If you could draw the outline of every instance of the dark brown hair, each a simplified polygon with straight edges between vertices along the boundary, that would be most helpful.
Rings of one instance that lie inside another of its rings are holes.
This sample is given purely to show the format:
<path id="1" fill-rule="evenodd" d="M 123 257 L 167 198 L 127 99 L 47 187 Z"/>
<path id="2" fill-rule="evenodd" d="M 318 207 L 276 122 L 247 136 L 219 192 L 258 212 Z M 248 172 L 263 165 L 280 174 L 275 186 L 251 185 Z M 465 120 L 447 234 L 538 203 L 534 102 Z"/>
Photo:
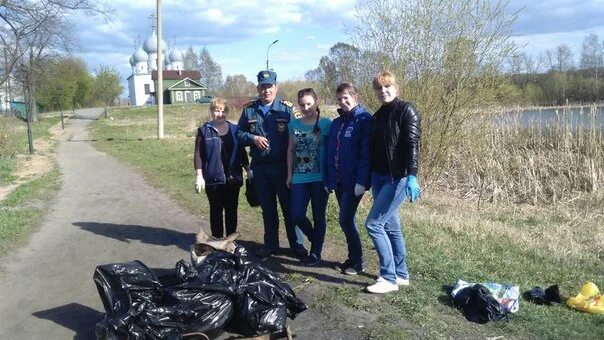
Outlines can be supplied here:
<path id="1" fill-rule="evenodd" d="M 308 95 L 312 97 L 315 101 L 315 105 L 318 107 L 316 108 L 317 114 L 317 119 L 313 128 L 312 132 L 317 135 L 320 134 L 320 129 L 318 125 L 318 124 L 320 117 L 320 109 L 318 105 L 318 100 L 319 102 L 318 96 L 314 90 L 313 88 L 306 88 L 299 90 L 297 96 L 298 100 L 303 97 Z"/>
<path id="2" fill-rule="evenodd" d="M 339 93 L 347 92 L 357 100 L 358 100 L 358 94 L 357 90 L 353 84 L 346 82 L 344 82 L 337 86 L 336 91 L 336 95 Z"/>

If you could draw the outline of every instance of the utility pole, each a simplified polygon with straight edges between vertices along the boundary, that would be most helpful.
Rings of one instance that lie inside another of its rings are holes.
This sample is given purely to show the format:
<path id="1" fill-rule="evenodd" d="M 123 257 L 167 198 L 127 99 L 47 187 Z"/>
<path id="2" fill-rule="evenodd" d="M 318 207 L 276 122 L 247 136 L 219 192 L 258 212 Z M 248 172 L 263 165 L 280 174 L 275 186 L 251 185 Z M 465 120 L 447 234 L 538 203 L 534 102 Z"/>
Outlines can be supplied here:
<path id="1" fill-rule="evenodd" d="M 158 108 L 158 139 L 164 139 L 163 103 L 163 47 L 161 43 L 162 41 L 162 31 L 161 8 L 161 0 L 156 0 L 157 22 L 157 40 L 158 52 L 157 63 L 158 79 L 156 91 L 156 97 Z"/>

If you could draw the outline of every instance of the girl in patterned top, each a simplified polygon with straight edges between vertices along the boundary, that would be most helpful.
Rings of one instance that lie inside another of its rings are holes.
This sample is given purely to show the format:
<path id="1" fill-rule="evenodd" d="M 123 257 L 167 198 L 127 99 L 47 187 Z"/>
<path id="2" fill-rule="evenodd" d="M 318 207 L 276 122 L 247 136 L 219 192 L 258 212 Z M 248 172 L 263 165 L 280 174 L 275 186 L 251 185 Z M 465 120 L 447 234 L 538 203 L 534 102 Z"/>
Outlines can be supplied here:
<path id="1" fill-rule="evenodd" d="M 291 121 L 288 126 L 289 134 L 289 139 L 287 157 L 288 173 L 286 184 L 292 191 L 292 215 L 293 221 L 303 232 L 311 242 L 311 249 L 309 255 L 301 260 L 303 264 L 312 266 L 320 263 L 326 228 L 326 209 L 328 198 L 328 192 L 324 189 L 325 147 L 332 120 L 320 116 L 320 110 L 318 106 L 318 96 L 311 87 L 298 91 L 298 103 L 302 116 Z M 310 200 L 312 207 L 313 224 L 306 216 L 306 212 Z"/>

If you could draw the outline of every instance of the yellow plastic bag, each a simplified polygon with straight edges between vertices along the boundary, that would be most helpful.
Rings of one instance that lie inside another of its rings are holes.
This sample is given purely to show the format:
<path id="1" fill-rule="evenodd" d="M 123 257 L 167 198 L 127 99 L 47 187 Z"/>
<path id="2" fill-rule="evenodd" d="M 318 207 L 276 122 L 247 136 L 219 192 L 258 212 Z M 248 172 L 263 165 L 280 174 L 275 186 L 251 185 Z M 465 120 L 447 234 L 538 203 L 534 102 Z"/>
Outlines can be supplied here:
<path id="1" fill-rule="evenodd" d="M 581 292 L 574 297 L 567 299 L 566 304 L 571 308 L 582 311 L 595 314 L 604 314 L 604 298 L 601 294 L 597 286 L 593 282 L 589 282 L 584 284 L 581 290 Z"/>

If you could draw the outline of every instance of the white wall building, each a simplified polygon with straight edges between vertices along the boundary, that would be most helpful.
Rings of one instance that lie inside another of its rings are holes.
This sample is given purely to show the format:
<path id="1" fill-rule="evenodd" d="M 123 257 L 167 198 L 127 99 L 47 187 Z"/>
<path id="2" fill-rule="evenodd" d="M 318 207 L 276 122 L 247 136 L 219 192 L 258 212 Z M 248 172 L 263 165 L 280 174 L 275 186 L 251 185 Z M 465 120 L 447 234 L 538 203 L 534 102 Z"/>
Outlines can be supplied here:
<path id="1" fill-rule="evenodd" d="M 154 28 L 150 37 L 146 39 L 143 44 L 143 48 L 137 47 L 129 61 L 132 68 L 132 74 L 127 78 L 128 82 L 129 98 L 131 105 L 139 106 L 156 104 L 155 93 L 155 85 L 151 75 L 152 71 L 157 70 L 157 65 L 158 53 L 163 53 L 165 62 L 163 70 L 184 70 L 183 53 L 175 47 L 169 54 L 165 53 L 165 42 L 162 40 L 161 44 L 163 48 L 161 52 L 158 51 L 157 38 Z"/>

